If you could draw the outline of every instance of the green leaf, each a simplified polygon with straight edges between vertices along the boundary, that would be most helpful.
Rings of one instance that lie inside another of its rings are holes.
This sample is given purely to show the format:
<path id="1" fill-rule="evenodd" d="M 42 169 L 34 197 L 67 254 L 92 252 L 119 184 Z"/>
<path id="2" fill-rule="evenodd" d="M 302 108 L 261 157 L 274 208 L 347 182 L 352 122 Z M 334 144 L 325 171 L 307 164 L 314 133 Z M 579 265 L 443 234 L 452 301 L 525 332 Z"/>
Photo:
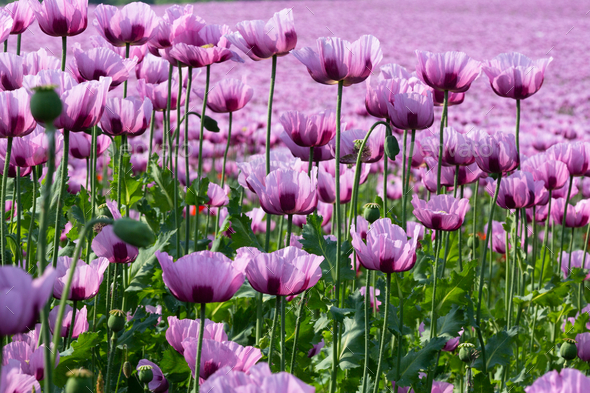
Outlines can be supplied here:
<path id="1" fill-rule="evenodd" d="M 478 373 L 473 379 L 473 388 L 472 392 L 479 393 L 494 393 L 494 388 L 489 379 L 486 373 Z"/>
<path id="2" fill-rule="evenodd" d="M 99 334 L 101 332 L 86 332 L 81 334 L 80 334 L 77 340 L 73 341 L 70 348 L 65 351 L 60 353 L 60 360 L 58 365 L 54 372 L 54 382 L 57 386 L 62 387 L 64 386 L 67 380 L 66 374 L 69 370 L 86 365 L 92 357 L 92 349 L 94 348 L 102 341 L 103 335 Z"/>
<path id="3" fill-rule="evenodd" d="M 137 333 L 143 333 L 147 329 L 153 329 L 161 315 L 150 313 L 146 313 L 143 308 L 138 308 L 131 322 L 133 326 L 128 330 L 124 331 L 118 339 L 117 342 L 117 347 L 121 349 L 125 348 L 125 345 L 130 346 L 135 340 L 134 335 L 137 331 Z M 140 320 L 145 317 L 144 321 Z"/>
<path id="4" fill-rule="evenodd" d="M 162 211 L 169 211 L 173 209 L 174 205 L 174 181 L 172 172 L 166 167 L 163 171 L 157 163 L 157 159 L 150 162 L 150 174 L 153 180 L 156 184 L 149 189 L 148 198 L 152 206 L 157 206 Z"/>
<path id="5" fill-rule="evenodd" d="M 431 340 L 421 349 L 417 350 L 413 349 L 407 355 L 402 358 L 399 373 L 399 380 L 395 383 L 402 387 L 403 387 L 415 384 L 419 381 L 419 372 L 428 369 L 436 358 L 435 354 L 443 348 L 447 340 L 442 337 L 436 337 Z M 392 371 L 389 372 L 387 376 L 389 380 L 395 380 L 398 373 L 394 364 Z"/>
<path id="6" fill-rule="evenodd" d="M 163 354 L 162 360 L 159 365 L 165 377 L 172 382 L 182 382 L 189 378 L 190 369 L 184 357 L 171 347 L 169 346 Z"/>
<path id="7" fill-rule="evenodd" d="M 210 182 L 208 178 L 204 178 L 199 182 L 195 179 L 187 190 L 185 197 L 185 203 L 188 205 L 201 205 L 207 202 L 207 196 L 208 186 Z"/>
<path id="8" fill-rule="evenodd" d="M 465 264 L 462 272 L 452 271 L 449 279 L 439 278 L 438 283 L 436 297 L 436 310 L 438 315 L 444 314 L 448 313 L 453 305 L 467 305 L 467 296 L 470 292 L 474 282 L 476 267 L 478 262 L 475 260 Z M 422 305 L 427 309 L 431 309 L 432 305 L 432 286 L 428 286 L 425 291 L 425 295 L 426 302 Z"/>
<path id="9" fill-rule="evenodd" d="M 135 292 L 140 291 L 150 285 L 154 269 L 156 265 L 156 260 L 155 251 L 161 250 L 168 244 L 171 237 L 177 230 L 167 232 L 160 233 L 160 234 L 155 244 L 151 247 L 147 249 L 141 247 L 139 250 L 138 256 L 133 264 L 131 264 L 130 275 L 130 283 L 125 292 Z"/>
<path id="10" fill-rule="evenodd" d="M 512 344 L 518 332 L 518 328 L 514 327 L 507 331 L 501 331 L 490 338 L 489 339 L 485 347 L 486 357 L 486 365 L 484 370 L 483 364 L 483 360 L 481 356 L 476 360 L 473 367 L 482 371 L 490 371 L 495 365 L 505 366 L 509 364 L 513 355 Z"/>
<path id="11" fill-rule="evenodd" d="M 302 233 L 303 237 L 300 241 L 304 250 L 310 253 L 324 257 L 324 260 L 321 265 L 324 280 L 329 284 L 335 282 L 336 278 L 335 264 L 336 260 L 337 242 L 324 238 L 324 237 L 321 227 L 322 220 L 320 216 L 314 213 L 314 214 L 307 216 L 307 222 L 303 227 Z"/>

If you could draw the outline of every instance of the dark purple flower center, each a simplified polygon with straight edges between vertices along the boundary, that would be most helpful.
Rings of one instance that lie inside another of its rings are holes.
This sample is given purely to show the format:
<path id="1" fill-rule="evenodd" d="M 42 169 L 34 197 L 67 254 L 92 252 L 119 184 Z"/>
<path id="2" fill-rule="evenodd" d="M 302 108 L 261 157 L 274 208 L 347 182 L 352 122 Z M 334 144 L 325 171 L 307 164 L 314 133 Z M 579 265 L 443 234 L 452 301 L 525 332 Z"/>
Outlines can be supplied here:
<path id="1" fill-rule="evenodd" d="M 283 194 L 279 195 L 279 199 L 281 208 L 282 211 L 287 213 L 292 212 L 295 210 L 296 204 L 296 195 L 292 193 L 285 193 L 287 194 Z"/>
<path id="2" fill-rule="evenodd" d="M 192 301 L 195 303 L 208 303 L 212 302 L 214 296 L 214 292 L 212 287 L 203 285 L 195 285 L 192 289 Z"/>
<path id="3" fill-rule="evenodd" d="M 274 295 L 278 295 L 280 293 L 280 289 L 281 283 L 280 278 L 272 276 L 268 278 L 267 287 L 268 294 Z"/>
<path id="4" fill-rule="evenodd" d="M 211 360 L 209 360 L 204 363 L 203 368 L 203 372 L 201 376 L 202 378 L 206 380 L 207 379 L 219 369 L 220 364 L 215 362 Z"/>
<path id="5" fill-rule="evenodd" d="M 129 257 L 126 244 L 121 242 L 118 242 L 113 245 L 113 255 L 116 263 L 125 263 L 129 262 Z"/>

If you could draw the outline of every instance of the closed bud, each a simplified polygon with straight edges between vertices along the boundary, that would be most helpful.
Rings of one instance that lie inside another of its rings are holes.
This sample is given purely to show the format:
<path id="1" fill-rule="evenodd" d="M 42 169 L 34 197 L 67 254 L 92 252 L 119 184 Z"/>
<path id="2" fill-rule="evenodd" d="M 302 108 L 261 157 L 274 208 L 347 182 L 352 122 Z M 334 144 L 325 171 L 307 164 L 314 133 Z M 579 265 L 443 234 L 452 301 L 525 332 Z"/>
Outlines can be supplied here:
<path id="1" fill-rule="evenodd" d="M 107 323 L 109 328 L 110 329 L 115 332 L 118 332 L 124 329 L 126 321 L 126 319 L 124 313 L 120 310 L 112 310 L 111 309 L 109 318 Z"/>
<path id="2" fill-rule="evenodd" d="M 53 123 L 53 121 L 59 117 L 62 111 L 63 107 L 60 97 L 54 90 L 55 86 L 48 85 L 35 88 L 35 92 L 32 96 L 30 102 L 30 107 L 33 118 L 40 123 Z"/>
<path id="3" fill-rule="evenodd" d="M 565 339 L 563 344 L 561 345 L 560 350 L 560 356 L 566 360 L 572 360 L 576 358 L 577 356 L 577 350 L 576 343 L 574 340 L 570 339 Z"/>
<path id="4" fill-rule="evenodd" d="M 479 238 L 476 236 L 470 236 L 468 239 L 467 246 L 468 244 L 468 248 L 473 248 L 474 242 L 475 244 L 475 248 L 478 248 L 479 244 Z"/>
<path id="5" fill-rule="evenodd" d="M 79 368 L 81 369 L 75 369 L 66 373 L 68 377 L 65 388 L 65 393 L 87 393 L 88 391 L 92 391 L 92 378 L 93 374 L 88 370 Z"/>
<path id="6" fill-rule="evenodd" d="M 380 207 L 378 204 L 374 203 L 368 203 L 364 205 L 364 209 L 363 216 L 369 223 L 372 223 L 380 218 Z"/>
<path id="7" fill-rule="evenodd" d="M 385 139 L 384 146 L 384 151 L 387 157 L 392 160 L 395 160 L 395 157 L 399 154 L 400 150 L 399 144 L 396 138 L 392 135 L 388 135 Z"/>
<path id="8" fill-rule="evenodd" d="M 132 372 L 132 366 L 130 362 L 129 361 L 125 361 L 123 365 L 123 373 L 126 378 L 128 378 L 131 376 Z"/>
<path id="9" fill-rule="evenodd" d="M 150 227 L 145 223 L 128 218 L 122 218 L 115 221 L 113 225 L 113 230 L 116 236 L 126 243 L 136 247 L 148 247 L 154 243 L 156 239 L 154 234 Z"/>

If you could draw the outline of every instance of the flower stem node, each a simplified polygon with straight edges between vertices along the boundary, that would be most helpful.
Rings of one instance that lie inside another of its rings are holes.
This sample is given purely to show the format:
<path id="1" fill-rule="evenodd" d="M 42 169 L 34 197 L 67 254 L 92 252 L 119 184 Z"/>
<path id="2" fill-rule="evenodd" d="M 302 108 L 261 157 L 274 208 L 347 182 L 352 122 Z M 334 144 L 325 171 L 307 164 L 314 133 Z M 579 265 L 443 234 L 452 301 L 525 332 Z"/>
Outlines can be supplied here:
<path id="1" fill-rule="evenodd" d="M 75 369 L 67 372 L 68 379 L 65 388 L 65 393 L 86 393 L 93 390 L 92 385 L 93 381 L 92 380 L 93 373 L 88 370 L 80 368 L 81 369 Z"/>
<path id="2" fill-rule="evenodd" d="M 125 315 L 124 315 L 123 311 L 119 310 L 112 310 L 109 312 L 110 316 L 108 320 L 108 328 L 115 332 L 118 332 L 124 329 L 126 321 Z"/>

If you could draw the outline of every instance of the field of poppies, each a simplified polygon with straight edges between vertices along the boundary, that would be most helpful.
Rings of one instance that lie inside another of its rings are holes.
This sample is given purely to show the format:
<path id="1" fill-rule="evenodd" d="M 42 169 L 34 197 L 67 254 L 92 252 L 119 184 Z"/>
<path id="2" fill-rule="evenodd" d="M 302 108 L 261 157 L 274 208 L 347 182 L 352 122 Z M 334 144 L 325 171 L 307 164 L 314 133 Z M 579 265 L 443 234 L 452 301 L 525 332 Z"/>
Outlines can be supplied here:
<path id="1" fill-rule="evenodd" d="M 0 225 L 0 393 L 173 392 L 232 393 L 469 392 L 590 393 L 590 200 L 590 69 L 587 65 L 587 10 L 582 2 L 521 1 L 314 1 L 222 2 L 153 6 L 138 1 L 124 6 L 88 6 L 87 0 L 17 0 L 0 9 L 0 156 L 2 221 Z"/>

